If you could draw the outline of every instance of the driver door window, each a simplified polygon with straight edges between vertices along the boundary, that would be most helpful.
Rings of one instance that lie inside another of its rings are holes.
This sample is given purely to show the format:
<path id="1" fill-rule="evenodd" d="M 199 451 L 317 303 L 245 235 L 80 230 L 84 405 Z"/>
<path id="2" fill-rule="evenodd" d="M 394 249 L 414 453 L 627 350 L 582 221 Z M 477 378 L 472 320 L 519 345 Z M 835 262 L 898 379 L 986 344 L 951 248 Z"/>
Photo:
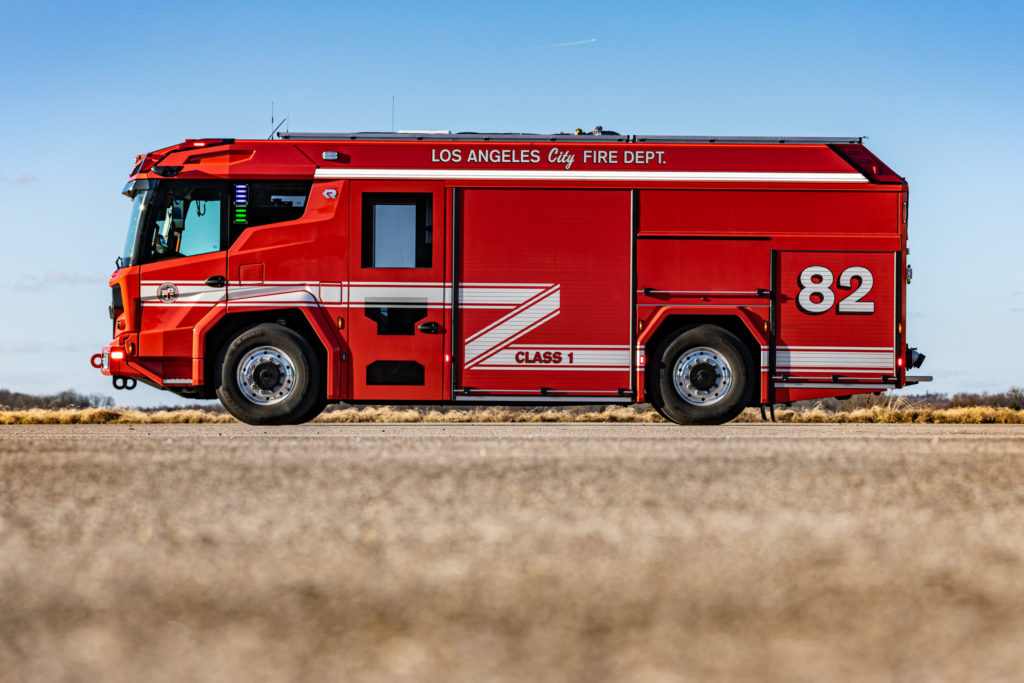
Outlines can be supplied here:
<path id="1" fill-rule="evenodd" d="M 224 224 L 222 217 L 223 191 L 219 183 L 179 181 L 171 181 L 161 187 L 161 194 L 154 204 L 149 219 L 149 228 L 144 246 L 147 261 L 156 261 L 173 258 L 211 253 L 220 251 Z"/>

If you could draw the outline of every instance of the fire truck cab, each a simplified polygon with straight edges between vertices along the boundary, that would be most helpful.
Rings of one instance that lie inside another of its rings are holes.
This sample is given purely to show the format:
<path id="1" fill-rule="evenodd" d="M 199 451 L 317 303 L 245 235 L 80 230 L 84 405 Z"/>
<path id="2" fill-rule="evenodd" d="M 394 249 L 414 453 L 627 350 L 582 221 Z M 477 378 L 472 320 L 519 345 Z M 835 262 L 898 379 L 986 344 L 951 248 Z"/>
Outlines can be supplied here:
<path id="1" fill-rule="evenodd" d="M 283 134 L 276 140 L 199 139 L 138 156 L 123 193 L 133 200 L 128 238 L 111 279 L 113 339 L 92 361 L 122 389 L 140 381 L 190 398 L 218 398 L 233 415 L 250 424 L 293 424 L 311 420 L 330 402 L 369 403 L 565 404 L 650 402 L 664 417 L 681 424 L 718 424 L 732 419 L 745 407 L 893 389 L 931 378 L 906 374 L 925 358 L 906 343 L 908 184 L 854 138 L 704 138 L 618 135 L 599 130 L 575 134 Z"/>

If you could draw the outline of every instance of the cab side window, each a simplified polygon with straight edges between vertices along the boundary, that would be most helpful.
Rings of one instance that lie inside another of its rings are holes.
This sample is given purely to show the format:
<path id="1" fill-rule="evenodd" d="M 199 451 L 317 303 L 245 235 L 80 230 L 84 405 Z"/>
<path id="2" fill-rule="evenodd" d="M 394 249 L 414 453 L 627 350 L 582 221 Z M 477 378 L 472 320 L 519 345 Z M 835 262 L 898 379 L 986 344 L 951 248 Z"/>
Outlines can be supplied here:
<path id="1" fill-rule="evenodd" d="M 216 252 L 220 250 L 223 227 L 222 213 L 223 199 L 223 187 L 221 183 L 182 181 L 164 182 L 150 210 L 144 242 L 144 260 L 149 262 Z"/>
<path id="2" fill-rule="evenodd" d="M 246 228 L 301 219 L 305 211 L 313 181 L 237 181 L 231 183 L 232 201 L 229 241 L 232 245 Z"/>
<path id="3" fill-rule="evenodd" d="M 362 268 L 430 268 L 432 264 L 432 218 L 430 194 L 397 193 L 368 193 L 363 195 L 362 258 Z"/>

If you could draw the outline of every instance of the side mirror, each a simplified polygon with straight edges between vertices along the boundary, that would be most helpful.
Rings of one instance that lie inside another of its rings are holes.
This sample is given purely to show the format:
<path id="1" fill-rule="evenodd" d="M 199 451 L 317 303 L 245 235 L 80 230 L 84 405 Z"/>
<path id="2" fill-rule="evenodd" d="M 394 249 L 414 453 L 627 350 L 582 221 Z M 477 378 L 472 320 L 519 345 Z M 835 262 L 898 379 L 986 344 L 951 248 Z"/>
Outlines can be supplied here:
<path id="1" fill-rule="evenodd" d="M 181 199 L 173 199 L 169 211 L 170 213 L 168 222 L 170 226 L 168 240 L 168 245 L 172 246 L 176 253 L 180 247 L 181 235 L 185 227 L 185 200 Z"/>
<path id="2" fill-rule="evenodd" d="M 184 199 L 173 199 L 171 203 L 166 209 L 164 222 L 154 239 L 154 249 L 157 254 L 162 255 L 172 254 L 178 251 L 185 222 L 184 215 Z"/>

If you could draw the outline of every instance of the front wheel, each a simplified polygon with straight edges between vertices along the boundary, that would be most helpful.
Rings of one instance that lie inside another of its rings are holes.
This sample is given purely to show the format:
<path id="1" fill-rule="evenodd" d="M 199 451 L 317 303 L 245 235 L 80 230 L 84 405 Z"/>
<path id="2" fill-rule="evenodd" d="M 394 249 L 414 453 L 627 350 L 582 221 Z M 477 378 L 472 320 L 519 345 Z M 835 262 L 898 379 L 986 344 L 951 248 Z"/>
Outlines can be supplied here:
<path id="1" fill-rule="evenodd" d="M 753 387 L 751 372 L 753 365 L 749 351 L 735 335 L 714 325 L 704 324 L 684 330 L 664 341 L 656 353 L 653 366 L 649 368 L 650 373 L 651 403 L 659 413 L 676 423 L 687 425 L 707 425 L 722 424 L 733 419 L 748 405 Z"/>
<path id="2" fill-rule="evenodd" d="M 227 345 L 219 360 L 217 394 L 227 411 L 243 422 L 254 425 L 299 424 L 313 418 L 323 407 L 323 393 L 320 368 L 316 355 L 306 340 L 296 332 L 278 324 L 263 323 L 242 331 Z"/>

